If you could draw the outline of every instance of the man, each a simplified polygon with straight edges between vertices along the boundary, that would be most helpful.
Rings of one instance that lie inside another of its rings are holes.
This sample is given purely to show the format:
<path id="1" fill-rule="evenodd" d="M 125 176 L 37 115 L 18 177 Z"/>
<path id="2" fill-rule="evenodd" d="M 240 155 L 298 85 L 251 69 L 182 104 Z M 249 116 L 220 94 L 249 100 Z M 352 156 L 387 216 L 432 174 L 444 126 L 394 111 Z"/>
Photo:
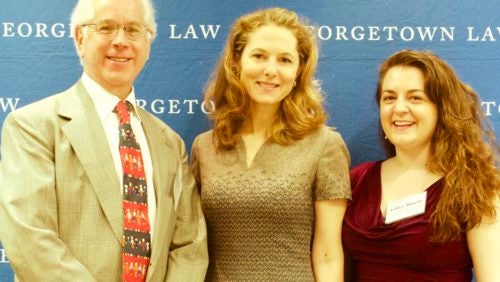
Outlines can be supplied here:
<path id="1" fill-rule="evenodd" d="M 13 112 L 5 119 L 2 134 L 0 172 L 0 236 L 17 278 L 22 281 L 145 281 L 203 281 L 208 261 L 205 225 L 194 180 L 188 168 L 184 143 L 176 133 L 161 121 L 135 105 L 134 81 L 148 60 L 151 42 L 156 32 L 154 13 L 150 0 L 79 0 L 72 16 L 75 43 L 84 71 L 81 79 L 68 90 Z"/>

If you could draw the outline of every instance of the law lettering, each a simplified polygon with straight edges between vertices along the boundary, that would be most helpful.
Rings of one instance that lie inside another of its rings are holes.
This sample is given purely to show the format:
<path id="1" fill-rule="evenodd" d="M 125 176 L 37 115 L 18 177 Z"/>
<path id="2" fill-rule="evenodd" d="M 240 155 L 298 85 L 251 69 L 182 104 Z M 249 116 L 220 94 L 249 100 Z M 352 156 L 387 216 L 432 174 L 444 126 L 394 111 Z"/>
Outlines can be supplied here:
<path id="1" fill-rule="evenodd" d="M 169 39 L 173 39 L 182 40 L 180 39 L 189 40 L 196 40 L 201 38 L 206 40 L 207 39 L 216 39 L 217 35 L 219 31 L 220 25 L 200 25 L 196 26 L 191 24 L 184 28 L 178 28 L 176 24 L 170 24 L 170 34 Z"/>
<path id="2" fill-rule="evenodd" d="M 492 42 L 497 41 L 497 38 L 500 38 L 500 27 L 491 27 L 487 26 L 481 33 L 481 31 L 477 31 L 476 32 L 475 27 L 467 27 L 468 33 L 467 41 L 478 42 Z"/>
<path id="3" fill-rule="evenodd" d="M 6 98 L 0 97 L 0 111 L 5 112 L 3 113 L 9 112 L 15 110 L 17 106 L 20 99 L 21 98 Z"/>

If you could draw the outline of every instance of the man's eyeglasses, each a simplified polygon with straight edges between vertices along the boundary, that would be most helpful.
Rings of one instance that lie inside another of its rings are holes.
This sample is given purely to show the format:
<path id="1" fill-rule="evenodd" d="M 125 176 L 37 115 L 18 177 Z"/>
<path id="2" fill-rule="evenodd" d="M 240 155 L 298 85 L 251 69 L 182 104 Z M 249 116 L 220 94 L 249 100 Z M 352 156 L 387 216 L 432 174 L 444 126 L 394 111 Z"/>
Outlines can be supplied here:
<path id="1" fill-rule="evenodd" d="M 115 35 L 118 33 L 119 29 L 123 29 L 127 38 L 130 40 L 137 40 L 145 37 L 150 31 L 144 24 L 138 23 L 134 23 L 120 24 L 113 21 L 106 20 L 96 23 L 81 24 L 82 27 L 87 27 L 91 28 L 95 31 L 100 35 L 104 36 Z"/>

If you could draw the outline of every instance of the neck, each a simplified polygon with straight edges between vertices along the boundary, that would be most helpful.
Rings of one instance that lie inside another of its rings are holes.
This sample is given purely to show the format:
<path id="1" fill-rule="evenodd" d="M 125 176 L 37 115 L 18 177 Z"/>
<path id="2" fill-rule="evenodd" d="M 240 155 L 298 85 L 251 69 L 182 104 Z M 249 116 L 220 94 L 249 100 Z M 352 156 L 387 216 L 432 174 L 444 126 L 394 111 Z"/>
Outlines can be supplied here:
<path id="1" fill-rule="evenodd" d="M 430 158 L 430 151 L 428 146 L 421 150 L 415 151 L 396 149 L 396 154 L 393 159 L 397 162 L 399 167 L 406 168 L 423 168 L 428 169 L 427 165 Z"/>
<path id="2" fill-rule="evenodd" d="M 131 88 L 122 88 L 120 89 L 116 88 L 112 89 L 108 89 L 104 88 L 112 94 L 116 96 L 121 100 L 123 100 L 127 98 L 131 92 Z"/>
<path id="3" fill-rule="evenodd" d="M 277 111 L 276 107 L 259 106 L 258 108 L 252 106 L 251 118 L 246 123 L 243 127 L 242 131 L 244 134 L 263 135 L 267 137 L 269 133 L 271 127 L 276 117 Z"/>
<path id="4" fill-rule="evenodd" d="M 426 189 L 433 183 L 444 176 L 442 173 L 432 171 L 429 167 L 430 154 L 428 149 L 410 152 L 402 150 L 397 150 L 396 156 L 395 156 L 384 163 L 382 181 L 387 185 L 384 189 L 393 189 L 396 187 L 406 186 L 408 188 L 402 189 L 408 193 L 399 194 L 393 191 L 388 193 L 401 196 L 424 191 Z M 391 188 L 386 188 L 390 187 L 391 183 L 394 184 Z"/>
<path id="5" fill-rule="evenodd" d="M 132 84 L 119 85 L 115 85 L 108 83 L 107 83 L 90 72 L 86 72 L 84 71 L 87 76 L 106 91 L 122 100 L 126 99 L 128 96 L 132 91 Z"/>

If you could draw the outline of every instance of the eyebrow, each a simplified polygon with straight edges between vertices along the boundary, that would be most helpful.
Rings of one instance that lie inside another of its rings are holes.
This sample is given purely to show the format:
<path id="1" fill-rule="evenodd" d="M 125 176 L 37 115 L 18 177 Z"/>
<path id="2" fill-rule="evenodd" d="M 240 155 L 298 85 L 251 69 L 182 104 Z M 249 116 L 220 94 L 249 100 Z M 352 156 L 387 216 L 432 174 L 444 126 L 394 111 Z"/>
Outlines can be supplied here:
<path id="1" fill-rule="evenodd" d="M 257 51 L 262 52 L 269 53 L 268 51 L 259 47 L 256 47 L 252 49 L 251 48 L 250 52 L 254 52 Z M 285 52 L 283 53 L 279 53 L 279 55 L 284 55 L 292 57 L 296 57 L 291 53 L 289 52 Z M 299 57 L 298 53 L 297 55 L 297 59 Z"/>
<path id="2" fill-rule="evenodd" d="M 426 92 L 422 89 L 411 89 L 405 92 L 408 93 L 421 92 L 425 93 Z M 390 93 L 394 93 L 397 92 L 391 89 L 386 89 L 384 90 L 383 88 L 382 93 L 386 92 Z"/>
<path id="3" fill-rule="evenodd" d="M 112 19 L 106 18 L 102 19 L 98 19 L 95 21 L 100 22 L 108 22 L 119 23 L 119 22 Z M 132 20 L 132 21 L 125 22 L 124 24 L 142 24 L 147 25 L 143 23 L 142 23 L 139 21 Z"/>

